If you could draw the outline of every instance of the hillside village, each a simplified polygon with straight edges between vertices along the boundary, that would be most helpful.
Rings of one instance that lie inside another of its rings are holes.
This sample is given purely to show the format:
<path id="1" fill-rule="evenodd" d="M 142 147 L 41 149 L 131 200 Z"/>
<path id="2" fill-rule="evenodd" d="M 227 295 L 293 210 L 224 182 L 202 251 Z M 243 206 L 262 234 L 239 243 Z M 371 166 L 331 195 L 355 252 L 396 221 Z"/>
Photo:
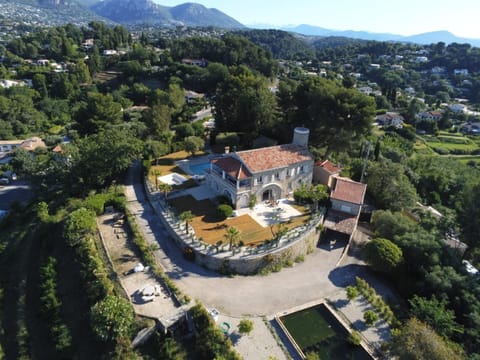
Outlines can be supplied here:
<path id="1" fill-rule="evenodd" d="M 422 45 L 351 40 L 319 39 L 306 41 L 287 32 L 175 28 L 167 30 L 112 27 L 95 21 L 83 27 L 70 25 L 30 30 L 19 37 L 4 39 L 0 48 L 0 261 L 5 268 L 1 275 L 0 354 L 6 358 L 132 358 L 201 359 L 314 358 L 340 354 L 356 358 L 386 358 L 407 356 L 405 338 L 433 346 L 432 359 L 459 359 L 480 357 L 480 317 L 478 183 L 480 143 L 479 50 L 463 43 Z M 305 311 L 322 312 L 339 332 L 306 345 L 288 324 Z"/>

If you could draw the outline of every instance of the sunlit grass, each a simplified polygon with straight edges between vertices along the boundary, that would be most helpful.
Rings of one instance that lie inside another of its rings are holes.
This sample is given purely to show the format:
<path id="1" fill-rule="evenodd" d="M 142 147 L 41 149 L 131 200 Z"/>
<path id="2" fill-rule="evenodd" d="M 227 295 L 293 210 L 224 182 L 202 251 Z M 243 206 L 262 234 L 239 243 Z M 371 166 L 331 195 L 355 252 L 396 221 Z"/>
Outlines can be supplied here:
<path id="1" fill-rule="evenodd" d="M 192 196 L 188 195 L 170 200 L 169 202 L 176 210 L 177 214 L 190 210 L 195 216 L 191 223 L 197 237 L 202 239 L 206 243 L 211 244 L 215 244 L 219 241 L 226 242 L 224 235 L 228 227 L 235 227 L 240 231 L 241 235 L 240 240 L 246 245 L 255 245 L 271 239 L 273 236 L 270 227 L 263 227 L 259 224 L 249 215 L 244 215 L 223 220 L 218 214 L 216 206 L 212 201 L 208 200 L 197 201 Z M 292 219 L 287 224 L 288 228 L 298 227 L 308 221 L 310 215 L 302 215 Z"/>

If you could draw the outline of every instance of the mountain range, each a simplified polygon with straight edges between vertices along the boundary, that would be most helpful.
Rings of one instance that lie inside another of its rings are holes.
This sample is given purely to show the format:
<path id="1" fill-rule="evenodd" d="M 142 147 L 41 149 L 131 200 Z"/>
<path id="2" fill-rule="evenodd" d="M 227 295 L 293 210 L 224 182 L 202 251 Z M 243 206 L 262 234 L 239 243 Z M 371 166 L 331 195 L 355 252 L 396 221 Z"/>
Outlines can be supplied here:
<path id="1" fill-rule="evenodd" d="M 171 7 L 164 6 L 157 4 L 150 0 L 105 0 L 92 5 L 91 9 L 97 14 L 122 24 L 137 24 L 141 23 L 152 24 L 163 26 L 182 25 L 196 27 L 203 27 L 210 26 L 233 29 L 244 28 L 242 24 L 231 17 L 214 8 L 210 9 L 202 5 L 194 3 L 186 3 Z"/>
<path id="2" fill-rule="evenodd" d="M 171 7 L 158 4 L 151 0 L 11 0 L 0 0 L 0 8 L 8 13 L 3 14 L 6 19 L 29 22 L 33 19 L 36 24 L 57 25 L 63 21 L 78 24 L 86 24 L 93 20 L 109 21 L 126 25 L 135 24 L 143 24 L 161 26 L 172 26 L 183 25 L 193 27 L 213 27 L 229 29 L 246 29 L 246 27 L 233 18 L 214 8 L 208 8 L 198 3 L 186 3 Z M 449 43 L 467 43 L 480 48 L 480 39 L 473 39 L 458 37 L 447 31 L 434 31 L 411 36 L 405 36 L 388 33 L 377 33 L 362 31 L 344 30 L 346 31 L 333 30 L 311 25 L 302 24 L 300 25 L 279 27 L 268 25 L 255 25 L 250 27 L 261 29 L 278 29 L 308 36 L 331 37 L 339 37 L 368 40 L 409 42 L 421 44 L 428 44 L 440 42 Z"/>
<path id="3" fill-rule="evenodd" d="M 404 36 L 396 34 L 386 33 L 375 33 L 363 31 L 359 31 L 347 30 L 343 31 L 339 30 L 333 30 L 311 25 L 302 24 L 302 25 L 279 27 L 282 30 L 309 36 L 320 36 L 324 37 L 337 36 L 357 39 L 381 41 L 391 41 L 408 42 L 428 45 L 434 43 L 443 42 L 447 44 L 455 42 L 458 43 L 469 43 L 473 46 L 480 47 L 480 39 L 474 39 L 458 37 L 447 31 L 435 31 L 408 36 Z M 271 27 L 266 25 L 262 25 L 262 27 Z"/>

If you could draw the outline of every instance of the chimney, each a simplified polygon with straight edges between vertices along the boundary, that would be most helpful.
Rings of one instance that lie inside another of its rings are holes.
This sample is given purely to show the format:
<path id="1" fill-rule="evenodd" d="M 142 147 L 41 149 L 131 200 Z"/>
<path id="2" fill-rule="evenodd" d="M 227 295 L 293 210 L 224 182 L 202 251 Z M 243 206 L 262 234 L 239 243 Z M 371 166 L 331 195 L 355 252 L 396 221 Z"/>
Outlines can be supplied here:
<path id="1" fill-rule="evenodd" d="M 293 139 L 292 143 L 306 147 L 308 146 L 308 142 L 309 134 L 310 132 L 308 128 L 302 127 L 296 127 L 294 130 Z"/>

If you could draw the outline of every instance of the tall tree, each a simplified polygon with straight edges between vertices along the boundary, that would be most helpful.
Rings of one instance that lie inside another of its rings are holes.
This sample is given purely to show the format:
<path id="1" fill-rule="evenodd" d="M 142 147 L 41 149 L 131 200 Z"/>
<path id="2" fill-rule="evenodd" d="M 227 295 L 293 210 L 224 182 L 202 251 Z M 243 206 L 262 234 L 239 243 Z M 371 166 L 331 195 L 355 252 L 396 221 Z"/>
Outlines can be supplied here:
<path id="1" fill-rule="evenodd" d="M 355 89 L 347 89 L 330 80 L 318 78 L 305 80 L 294 91 L 292 95 L 293 104 L 291 108 L 292 114 L 286 114 L 289 120 L 295 125 L 302 124 L 311 130 L 311 145 L 319 147 L 325 147 L 326 158 L 333 152 L 348 150 L 358 145 L 370 132 L 375 109 L 375 104 L 372 98 L 362 94 Z"/>
<path id="2" fill-rule="evenodd" d="M 444 340 L 432 329 L 427 325 L 416 319 L 412 318 L 405 323 L 399 330 L 393 332 L 389 348 L 392 355 L 398 356 L 400 360 L 458 360 L 463 359 L 461 351 L 456 347 L 454 348 Z"/>
<path id="3" fill-rule="evenodd" d="M 367 243 L 363 250 L 366 262 L 376 271 L 383 272 L 388 274 L 395 270 L 399 264 L 403 261 L 403 254 L 401 249 L 394 243 L 387 239 L 377 238 Z"/>
<path id="4" fill-rule="evenodd" d="M 124 173 L 135 159 L 139 158 L 142 148 L 141 141 L 136 138 L 131 132 L 125 129 L 115 128 L 109 128 L 97 134 L 92 135 L 80 140 L 78 145 L 79 151 L 76 159 L 73 159 L 72 178 L 73 183 L 71 187 L 85 190 L 95 188 L 102 188 L 109 185 L 115 178 Z"/>
<path id="5" fill-rule="evenodd" d="M 248 134 L 252 140 L 263 131 L 268 131 L 273 125 L 276 117 L 277 107 L 275 97 L 272 92 L 268 89 L 268 85 L 265 79 L 247 72 L 236 76 L 230 76 L 223 82 L 219 84 L 214 101 L 214 110 L 217 130 L 225 132 L 233 131 Z"/>

